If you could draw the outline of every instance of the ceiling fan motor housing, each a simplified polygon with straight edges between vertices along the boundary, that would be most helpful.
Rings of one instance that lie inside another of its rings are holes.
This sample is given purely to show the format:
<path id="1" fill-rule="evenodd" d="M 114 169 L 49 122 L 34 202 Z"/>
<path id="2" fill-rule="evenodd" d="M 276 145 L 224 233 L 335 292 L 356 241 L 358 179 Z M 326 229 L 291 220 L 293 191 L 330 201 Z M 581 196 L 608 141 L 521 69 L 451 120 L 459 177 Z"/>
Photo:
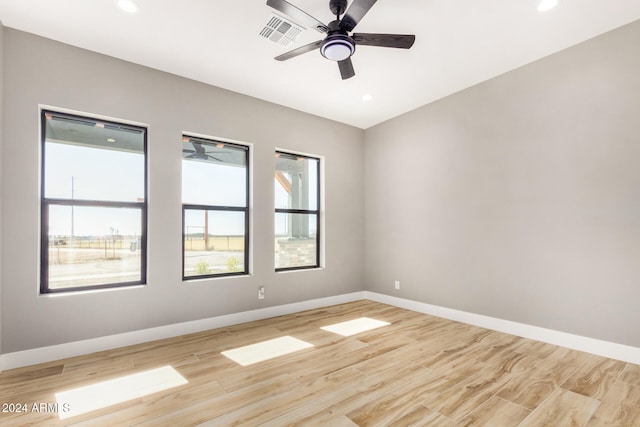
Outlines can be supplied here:
<path id="1" fill-rule="evenodd" d="M 337 61 L 342 61 L 352 56 L 355 51 L 356 44 L 352 37 L 350 37 L 346 31 L 340 29 L 339 25 L 340 21 L 336 20 L 328 24 L 329 31 L 327 37 L 322 42 L 320 49 L 321 55 L 330 60 Z"/>

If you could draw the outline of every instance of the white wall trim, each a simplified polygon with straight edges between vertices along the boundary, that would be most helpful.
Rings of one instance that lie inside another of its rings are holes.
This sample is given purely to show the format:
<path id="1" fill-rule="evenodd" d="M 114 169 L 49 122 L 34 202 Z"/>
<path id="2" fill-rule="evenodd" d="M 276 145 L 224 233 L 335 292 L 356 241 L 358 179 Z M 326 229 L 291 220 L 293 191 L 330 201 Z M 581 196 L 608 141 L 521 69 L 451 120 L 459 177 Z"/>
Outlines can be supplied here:
<path id="1" fill-rule="evenodd" d="M 63 359 L 157 340 L 229 326 L 313 309 L 365 299 L 365 291 L 353 293 L 270 307 L 243 312 L 141 330 L 85 340 L 21 351 L 0 355 L 0 371 Z"/>
<path id="2" fill-rule="evenodd" d="M 590 353 L 610 358 L 640 365 L 640 348 L 610 342 L 530 325 L 491 317 L 457 310 L 373 292 L 365 291 L 366 299 L 418 312 L 477 326 L 518 336 Z"/>
<path id="3" fill-rule="evenodd" d="M 640 365 L 640 348 L 610 342 L 510 321 L 448 308 L 367 291 L 353 293 L 270 307 L 176 324 L 56 345 L 0 355 L 0 371 L 22 367 L 132 345 L 269 318 L 339 304 L 365 299 L 390 305 L 397 307 L 519 336 Z"/>

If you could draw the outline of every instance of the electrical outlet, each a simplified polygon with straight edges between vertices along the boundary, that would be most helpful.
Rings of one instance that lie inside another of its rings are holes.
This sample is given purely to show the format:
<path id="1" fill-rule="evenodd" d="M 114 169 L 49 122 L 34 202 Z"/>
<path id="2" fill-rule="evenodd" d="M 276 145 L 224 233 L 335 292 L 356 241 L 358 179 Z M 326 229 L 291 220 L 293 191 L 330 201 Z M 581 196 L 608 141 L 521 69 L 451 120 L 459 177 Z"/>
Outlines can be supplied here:
<path id="1" fill-rule="evenodd" d="M 260 286 L 258 289 L 258 299 L 261 300 L 265 298 L 265 291 L 264 286 Z"/>
<path id="2" fill-rule="evenodd" d="M 396 290 L 399 290 L 400 288 L 400 281 L 396 280 L 394 284 Z"/>

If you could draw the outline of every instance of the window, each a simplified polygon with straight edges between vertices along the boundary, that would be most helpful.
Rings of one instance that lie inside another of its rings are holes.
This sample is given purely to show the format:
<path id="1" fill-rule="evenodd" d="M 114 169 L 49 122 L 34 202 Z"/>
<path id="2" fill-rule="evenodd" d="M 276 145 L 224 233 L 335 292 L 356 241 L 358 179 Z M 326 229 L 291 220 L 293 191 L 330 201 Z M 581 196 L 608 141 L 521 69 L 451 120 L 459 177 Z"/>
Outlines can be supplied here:
<path id="1" fill-rule="evenodd" d="M 249 150 L 247 146 L 183 135 L 182 186 L 183 216 L 183 280 L 248 274 L 249 222 Z"/>
<path id="2" fill-rule="evenodd" d="M 41 293 L 50 293 L 142 284 L 146 283 L 146 147 L 147 133 L 145 128 L 109 121 L 43 110 L 41 114 L 42 145 L 41 200 Z"/>
<path id="3" fill-rule="evenodd" d="M 310 268 L 315 268 L 319 266 L 320 200 L 319 180 L 320 166 L 320 160 L 316 158 L 276 151 L 275 186 L 275 261 L 276 271 Z"/>

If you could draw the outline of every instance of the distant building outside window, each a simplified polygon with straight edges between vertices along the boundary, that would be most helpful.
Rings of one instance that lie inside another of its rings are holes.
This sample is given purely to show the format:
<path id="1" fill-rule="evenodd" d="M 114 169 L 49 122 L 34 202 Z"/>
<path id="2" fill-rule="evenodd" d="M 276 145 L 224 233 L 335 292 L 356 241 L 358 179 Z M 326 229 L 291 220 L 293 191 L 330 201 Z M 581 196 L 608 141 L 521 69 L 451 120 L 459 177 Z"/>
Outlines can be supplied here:
<path id="1" fill-rule="evenodd" d="M 144 127 L 42 109 L 41 116 L 41 265 L 40 293 L 52 293 L 146 284 L 146 249 L 147 199 L 146 157 L 147 131 Z"/>

